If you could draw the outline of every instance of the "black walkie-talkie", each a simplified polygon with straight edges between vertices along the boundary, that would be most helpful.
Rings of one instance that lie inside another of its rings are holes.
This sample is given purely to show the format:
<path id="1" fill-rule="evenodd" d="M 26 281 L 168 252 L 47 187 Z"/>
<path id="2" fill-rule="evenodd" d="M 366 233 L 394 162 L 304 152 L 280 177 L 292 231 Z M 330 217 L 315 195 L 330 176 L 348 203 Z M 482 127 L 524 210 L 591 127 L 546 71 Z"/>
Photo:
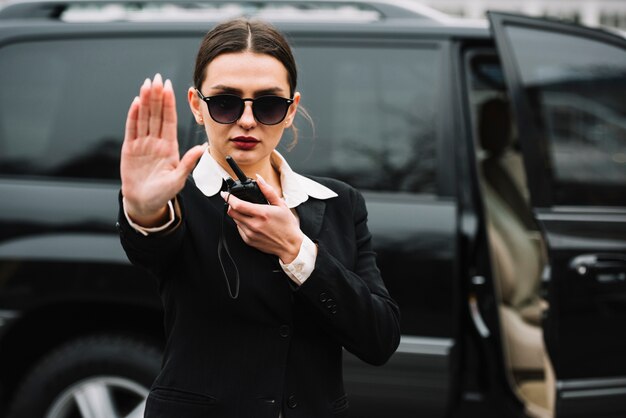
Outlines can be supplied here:
<path id="1" fill-rule="evenodd" d="M 231 178 L 226 179 L 227 191 L 238 198 L 249 202 L 261 204 L 269 204 L 256 182 L 245 175 L 231 156 L 226 156 L 226 160 L 236 175 L 240 179 L 236 181 Z M 217 252 L 218 258 L 226 283 L 228 294 L 233 299 L 238 299 L 240 284 L 239 270 L 235 261 L 230 253 L 224 233 L 224 218 L 222 218 L 220 237 L 218 243 Z M 223 254 L 224 250 L 232 265 L 232 272 L 234 269 L 234 285 L 231 285 L 231 281 L 224 263 Z M 223 216 L 227 215 L 228 203 L 224 204 L 224 211 Z"/>
<path id="2" fill-rule="evenodd" d="M 226 160 L 236 175 L 240 179 L 236 181 L 229 177 L 226 181 L 228 188 L 228 192 L 238 198 L 252 203 L 263 204 L 268 204 L 268 202 L 255 181 L 247 177 L 239 167 L 231 156 L 226 156 Z"/>

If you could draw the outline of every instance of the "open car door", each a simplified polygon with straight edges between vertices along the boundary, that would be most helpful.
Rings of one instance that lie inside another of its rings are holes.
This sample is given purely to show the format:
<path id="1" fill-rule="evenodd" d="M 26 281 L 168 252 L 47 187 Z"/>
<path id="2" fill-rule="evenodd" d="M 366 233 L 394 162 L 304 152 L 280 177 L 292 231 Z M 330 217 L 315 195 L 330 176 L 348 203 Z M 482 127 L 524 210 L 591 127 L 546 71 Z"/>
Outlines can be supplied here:
<path id="1" fill-rule="evenodd" d="M 534 216 L 548 244 L 549 272 L 546 295 L 549 306 L 543 318 L 544 338 L 555 374 L 555 417 L 626 417 L 626 41 L 621 35 L 559 22 L 491 12 L 489 17 L 503 67 L 523 153 Z"/>

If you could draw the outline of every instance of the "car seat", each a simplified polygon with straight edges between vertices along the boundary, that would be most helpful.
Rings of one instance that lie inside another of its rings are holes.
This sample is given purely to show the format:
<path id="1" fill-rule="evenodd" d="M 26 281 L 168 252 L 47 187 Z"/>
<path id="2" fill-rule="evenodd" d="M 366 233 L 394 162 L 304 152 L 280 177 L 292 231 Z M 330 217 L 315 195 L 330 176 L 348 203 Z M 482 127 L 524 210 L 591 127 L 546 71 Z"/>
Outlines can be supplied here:
<path id="1" fill-rule="evenodd" d="M 497 97 L 487 100 L 480 109 L 479 122 L 480 143 L 483 153 L 479 168 L 484 201 L 492 270 L 499 299 L 499 310 L 505 357 L 515 387 L 533 416 L 551 417 L 553 387 L 551 371 L 543 339 L 541 324 L 542 313 L 548 305 L 541 297 L 541 279 L 546 260 L 544 243 L 534 221 L 530 208 L 521 153 L 514 149 L 509 105 L 506 100 Z"/>

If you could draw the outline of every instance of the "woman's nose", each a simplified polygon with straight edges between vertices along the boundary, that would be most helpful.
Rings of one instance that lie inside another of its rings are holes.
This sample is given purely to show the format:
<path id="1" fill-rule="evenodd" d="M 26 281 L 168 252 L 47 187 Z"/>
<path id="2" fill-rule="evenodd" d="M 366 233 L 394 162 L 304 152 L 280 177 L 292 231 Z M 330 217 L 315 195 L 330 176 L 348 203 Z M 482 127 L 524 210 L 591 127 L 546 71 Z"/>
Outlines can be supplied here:
<path id="1" fill-rule="evenodd" d="M 244 105 L 244 110 L 241 116 L 238 121 L 238 123 L 242 128 L 246 129 L 250 129 L 256 126 L 256 121 L 253 114 L 252 107 L 253 104 L 250 102 L 246 102 Z"/>

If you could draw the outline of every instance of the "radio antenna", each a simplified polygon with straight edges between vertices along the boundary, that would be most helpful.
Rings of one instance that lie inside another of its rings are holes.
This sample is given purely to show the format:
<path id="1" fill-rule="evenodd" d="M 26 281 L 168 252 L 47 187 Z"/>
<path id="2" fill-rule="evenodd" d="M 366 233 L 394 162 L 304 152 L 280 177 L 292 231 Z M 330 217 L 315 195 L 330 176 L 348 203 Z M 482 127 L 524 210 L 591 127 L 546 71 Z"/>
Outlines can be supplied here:
<path id="1" fill-rule="evenodd" d="M 226 160 L 236 175 L 242 183 L 248 182 L 248 178 L 239 167 L 231 156 L 226 156 Z"/>

